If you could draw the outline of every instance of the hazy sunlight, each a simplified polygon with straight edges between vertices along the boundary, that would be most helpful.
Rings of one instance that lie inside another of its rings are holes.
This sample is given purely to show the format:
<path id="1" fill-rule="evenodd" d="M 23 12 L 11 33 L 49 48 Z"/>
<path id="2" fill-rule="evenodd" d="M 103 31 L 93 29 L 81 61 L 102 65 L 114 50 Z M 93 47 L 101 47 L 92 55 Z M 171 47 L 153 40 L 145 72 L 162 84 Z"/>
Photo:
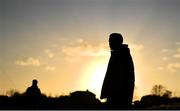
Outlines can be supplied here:
<path id="1" fill-rule="evenodd" d="M 97 62 L 93 62 L 89 65 L 87 67 L 84 72 L 83 83 L 85 84 L 81 84 L 85 87 L 86 85 L 86 88 L 96 94 L 96 95 L 99 99 L 100 95 L 101 89 L 105 74 L 106 73 L 107 65 L 106 61 L 95 61 Z"/>

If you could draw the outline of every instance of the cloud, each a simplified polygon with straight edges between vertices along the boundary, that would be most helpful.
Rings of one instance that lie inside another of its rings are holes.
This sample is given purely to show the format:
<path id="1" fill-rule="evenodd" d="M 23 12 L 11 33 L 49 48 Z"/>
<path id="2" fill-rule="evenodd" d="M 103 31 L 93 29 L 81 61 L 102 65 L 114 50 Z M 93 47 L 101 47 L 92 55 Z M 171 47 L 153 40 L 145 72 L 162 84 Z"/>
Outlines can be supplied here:
<path id="1" fill-rule="evenodd" d="M 177 48 L 177 52 L 172 56 L 175 58 L 180 58 L 180 48 Z"/>
<path id="2" fill-rule="evenodd" d="M 179 45 L 180 45 L 180 42 L 177 42 L 174 44 Z"/>
<path id="3" fill-rule="evenodd" d="M 164 67 L 162 66 L 160 66 L 156 69 L 160 70 L 164 70 Z"/>
<path id="4" fill-rule="evenodd" d="M 168 56 L 166 56 L 163 54 L 162 58 L 160 58 L 164 61 L 167 61 L 168 59 L 168 64 L 166 64 L 166 65 L 162 67 L 158 67 L 159 70 L 165 70 L 171 72 L 178 72 L 176 71 L 180 70 L 180 63 L 178 61 L 180 58 L 180 48 L 175 48 L 171 49 L 163 49 L 162 48 L 161 53 L 166 53 Z"/>
<path id="5" fill-rule="evenodd" d="M 163 49 L 159 52 L 164 53 L 170 52 L 169 51 L 169 49 Z"/>
<path id="6" fill-rule="evenodd" d="M 176 53 L 178 54 L 174 54 L 173 57 L 175 58 L 179 58 L 180 60 L 180 53 Z"/>
<path id="7" fill-rule="evenodd" d="M 52 66 L 47 66 L 46 65 L 45 70 L 49 71 L 53 71 L 57 68 L 56 67 Z"/>
<path id="8" fill-rule="evenodd" d="M 133 43 L 129 45 L 130 49 L 135 51 L 138 52 L 144 49 L 144 46 L 141 44 L 137 44 Z"/>
<path id="9" fill-rule="evenodd" d="M 180 69 L 180 63 L 170 63 L 169 65 L 168 63 L 167 69 L 171 72 L 175 72 Z"/>
<path id="10" fill-rule="evenodd" d="M 168 59 L 168 57 L 164 57 L 166 56 L 162 57 L 163 62 L 164 61 L 167 61 Z"/>
<path id="11" fill-rule="evenodd" d="M 14 63 L 21 66 L 40 66 L 40 63 L 39 59 L 33 58 L 34 57 L 30 57 L 25 60 L 18 60 Z"/>
<path id="12" fill-rule="evenodd" d="M 84 57 L 107 57 L 109 54 L 109 49 L 107 45 L 102 43 L 98 44 L 92 44 L 83 40 L 84 39 L 79 39 L 77 40 L 73 43 L 70 45 L 69 45 L 62 47 L 61 51 L 65 56 L 65 60 L 71 62 L 76 62 L 78 61 Z"/>
<path id="13" fill-rule="evenodd" d="M 179 48 L 177 50 L 180 54 L 180 48 Z"/>
<path id="14" fill-rule="evenodd" d="M 53 58 L 55 54 L 53 53 L 48 49 L 44 50 L 44 51 L 47 55 L 49 58 Z"/>
<path id="15" fill-rule="evenodd" d="M 69 56 L 73 57 L 76 56 L 107 56 L 109 53 L 108 48 L 103 44 L 101 44 L 93 45 L 87 42 L 84 42 L 86 41 L 80 39 L 80 40 L 77 41 L 79 42 L 75 42 L 77 43 L 71 46 L 67 46 L 63 47 L 61 51 L 66 55 Z"/>
<path id="16" fill-rule="evenodd" d="M 84 40 L 80 38 L 81 39 L 77 39 L 76 42 L 79 43 L 84 43 L 85 41 Z"/>

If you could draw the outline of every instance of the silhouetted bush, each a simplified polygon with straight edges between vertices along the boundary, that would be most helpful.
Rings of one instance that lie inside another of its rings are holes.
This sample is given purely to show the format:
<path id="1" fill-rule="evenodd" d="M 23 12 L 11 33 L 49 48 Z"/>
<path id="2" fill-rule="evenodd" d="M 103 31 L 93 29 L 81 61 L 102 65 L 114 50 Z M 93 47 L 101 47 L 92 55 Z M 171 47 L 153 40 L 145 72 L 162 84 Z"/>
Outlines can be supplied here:
<path id="1" fill-rule="evenodd" d="M 168 96 L 164 96 L 150 95 L 145 95 L 147 96 L 143 96 L 140 101 L 135 101 L 134 104 L 134 109 L 167 109 L 171 108 L 176 109 L 180 107 L 180 98 L 169 98 Z M 177 106 L 172 106 L 175 104 Z"/>

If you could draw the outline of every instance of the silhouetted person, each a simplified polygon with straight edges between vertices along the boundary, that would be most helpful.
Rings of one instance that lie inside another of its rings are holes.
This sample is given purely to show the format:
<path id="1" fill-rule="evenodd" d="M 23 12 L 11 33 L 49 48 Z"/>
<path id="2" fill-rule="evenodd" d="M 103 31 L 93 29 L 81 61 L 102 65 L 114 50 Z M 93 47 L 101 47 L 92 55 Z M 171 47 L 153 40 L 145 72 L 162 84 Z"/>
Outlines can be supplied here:
<path id="1" fill-rule="evenodd" d="M 25 100 L 27 104 L 29 107 L 30 108 L 35 109 L 33 108 L 38 108 L 38 105 L 40 101 L 41 97 L 41 92 L 37 85 L 38 83 L 38 81 L 34 79 L 32 82 L 32 86 L 27 88 L 26 92 L 25 93 L 25 99 L 27 100 Z"/>
<path id="2" fill-rule="evenodd" d="M 105 78 L 103 84 L 101 94 L 101 99 L 106 98 L 107 100 L 107 107 L 110 109 L 128 109 L 131 107 L 133 95 L 134 87 L 134 78 L 135 80 L 134 73 L 134 67 L 131 55 L 130 56 L 130 51 L 127 44 L 123 44 L 123 38 L 121 34 L 117 33 L 112 33 L 109 38 L 109 43 L 111 50 L 111 55 L 108 66 Z"/>

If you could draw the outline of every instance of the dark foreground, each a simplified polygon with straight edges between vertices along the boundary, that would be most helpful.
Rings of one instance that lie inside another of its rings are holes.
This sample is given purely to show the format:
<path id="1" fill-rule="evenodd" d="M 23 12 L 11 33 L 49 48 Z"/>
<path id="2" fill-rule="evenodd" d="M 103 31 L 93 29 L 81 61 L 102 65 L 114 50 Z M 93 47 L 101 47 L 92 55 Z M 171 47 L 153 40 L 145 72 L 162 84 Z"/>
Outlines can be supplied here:
<path id="1" fill-rule="evenodd" d="M 28 98 L 23 95 L 25 94 L 14 93 L 11 97 L 5 96 L 0 96 L 0 109 L 10 109 L 8 110 L 15 109 L 40 109 L 38 110 L 45 109 L 107 109 L 106 104 L 107 103 L 103 103 L 98 99 L 96 98 L 95 94 L 92 93 L 88 91 L 78 91 L 71 93 L 72 94 L 66 96 L 52 97 L 48 97 L 44 95 L 37 99 L 38 98 Z M 147 96 L 143 96 L 140 101 L 135 101 L 130 109 L 180 109 L 180 98 L 176 97 L 171 98 L 163 96 L 164 97 L 152 95 L 145 95 Z"/>

